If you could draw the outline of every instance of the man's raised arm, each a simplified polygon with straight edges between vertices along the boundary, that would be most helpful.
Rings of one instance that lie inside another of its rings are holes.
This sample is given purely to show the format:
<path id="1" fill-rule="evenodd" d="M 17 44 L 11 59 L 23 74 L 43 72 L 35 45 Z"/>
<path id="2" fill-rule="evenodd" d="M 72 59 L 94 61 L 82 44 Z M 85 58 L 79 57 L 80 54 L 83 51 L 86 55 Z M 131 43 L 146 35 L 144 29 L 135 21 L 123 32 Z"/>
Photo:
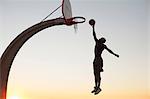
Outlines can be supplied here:
<path id="1" fill-rule="evenodd" d="M 98 40 L 96 36 L 94 25 L 92 26 L 93 28 L 93 36 L 95 41 L 99 41 Z"/>

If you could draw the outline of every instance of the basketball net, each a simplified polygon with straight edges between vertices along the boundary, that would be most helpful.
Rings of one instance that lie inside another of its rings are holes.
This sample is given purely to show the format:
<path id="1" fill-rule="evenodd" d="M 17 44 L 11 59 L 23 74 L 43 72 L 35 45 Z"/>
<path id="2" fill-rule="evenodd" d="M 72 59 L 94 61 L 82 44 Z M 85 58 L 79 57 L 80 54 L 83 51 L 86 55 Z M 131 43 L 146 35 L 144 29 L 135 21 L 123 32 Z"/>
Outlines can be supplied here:
<path id="1" fill-rule="evenodd" d="M 74 24 L 74 32 L 77 33 L 78 29 L 78 25 L 76 24 Z"/>

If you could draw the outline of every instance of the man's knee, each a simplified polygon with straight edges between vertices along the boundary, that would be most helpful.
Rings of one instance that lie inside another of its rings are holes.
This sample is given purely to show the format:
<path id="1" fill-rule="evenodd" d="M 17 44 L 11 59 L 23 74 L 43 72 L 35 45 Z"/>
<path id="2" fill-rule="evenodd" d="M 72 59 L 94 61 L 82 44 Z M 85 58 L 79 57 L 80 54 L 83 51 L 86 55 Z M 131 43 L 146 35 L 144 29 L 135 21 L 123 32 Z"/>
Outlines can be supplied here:
<path id="1" fill-rule="evenodd" d="M 98 73 L 96 74 L 95 75 L 96 79 L 99 79 L 97 80 L 101 79 L 100 74 Z"/>
<path id="2" fill-rule="evenodd" d="M 99 77 L 98 80 L 99 82 L 101 79 L 101 77 Z"/>

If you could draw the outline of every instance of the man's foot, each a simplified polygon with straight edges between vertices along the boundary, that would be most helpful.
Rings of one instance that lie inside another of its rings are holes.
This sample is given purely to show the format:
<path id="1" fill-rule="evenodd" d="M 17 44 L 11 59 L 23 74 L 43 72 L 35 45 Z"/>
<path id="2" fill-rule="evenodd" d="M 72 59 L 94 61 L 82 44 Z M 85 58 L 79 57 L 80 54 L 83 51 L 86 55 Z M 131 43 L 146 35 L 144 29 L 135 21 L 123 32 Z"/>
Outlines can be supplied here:
<path id="1" fill-rule="evenodd" d="M 95 86 L 93 91 L 90 92 L 92 93 L 96 92 L 96 88 Z"/>
<path id="2" fill-rule="evenodd" d="M 98 87 L 94 94 L 95 95 L 96 95 L 100 92 L 103 91 L 99 88 Z"/>

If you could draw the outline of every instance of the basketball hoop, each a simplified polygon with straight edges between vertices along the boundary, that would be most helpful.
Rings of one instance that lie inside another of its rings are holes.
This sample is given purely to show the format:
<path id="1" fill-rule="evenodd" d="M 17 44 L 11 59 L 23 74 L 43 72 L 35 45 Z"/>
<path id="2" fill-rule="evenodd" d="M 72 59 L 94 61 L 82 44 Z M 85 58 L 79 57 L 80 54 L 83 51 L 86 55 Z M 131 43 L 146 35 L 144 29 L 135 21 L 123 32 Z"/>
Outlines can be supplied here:
<path id="1" fill-rule="evenodd" d="M 71 25 L 81 23 L 83 23 L 87 20 L 83 17 L 77 16 L 79 17 L 73 17 L 69 19 L 65 19 L 66 25 Z"/>
<path id="2" fill-rule="evenodd" d="M 65 24 L 69 26 L 74 24 L 83 23 L 87 20 L 83 17 L 78 16 L 76 17 L 72 17 L 72 11 L 71 4 L 69 0 L 63 0 L 62 5 L 62 13 L 64 17 L 65 21 Z"/>

